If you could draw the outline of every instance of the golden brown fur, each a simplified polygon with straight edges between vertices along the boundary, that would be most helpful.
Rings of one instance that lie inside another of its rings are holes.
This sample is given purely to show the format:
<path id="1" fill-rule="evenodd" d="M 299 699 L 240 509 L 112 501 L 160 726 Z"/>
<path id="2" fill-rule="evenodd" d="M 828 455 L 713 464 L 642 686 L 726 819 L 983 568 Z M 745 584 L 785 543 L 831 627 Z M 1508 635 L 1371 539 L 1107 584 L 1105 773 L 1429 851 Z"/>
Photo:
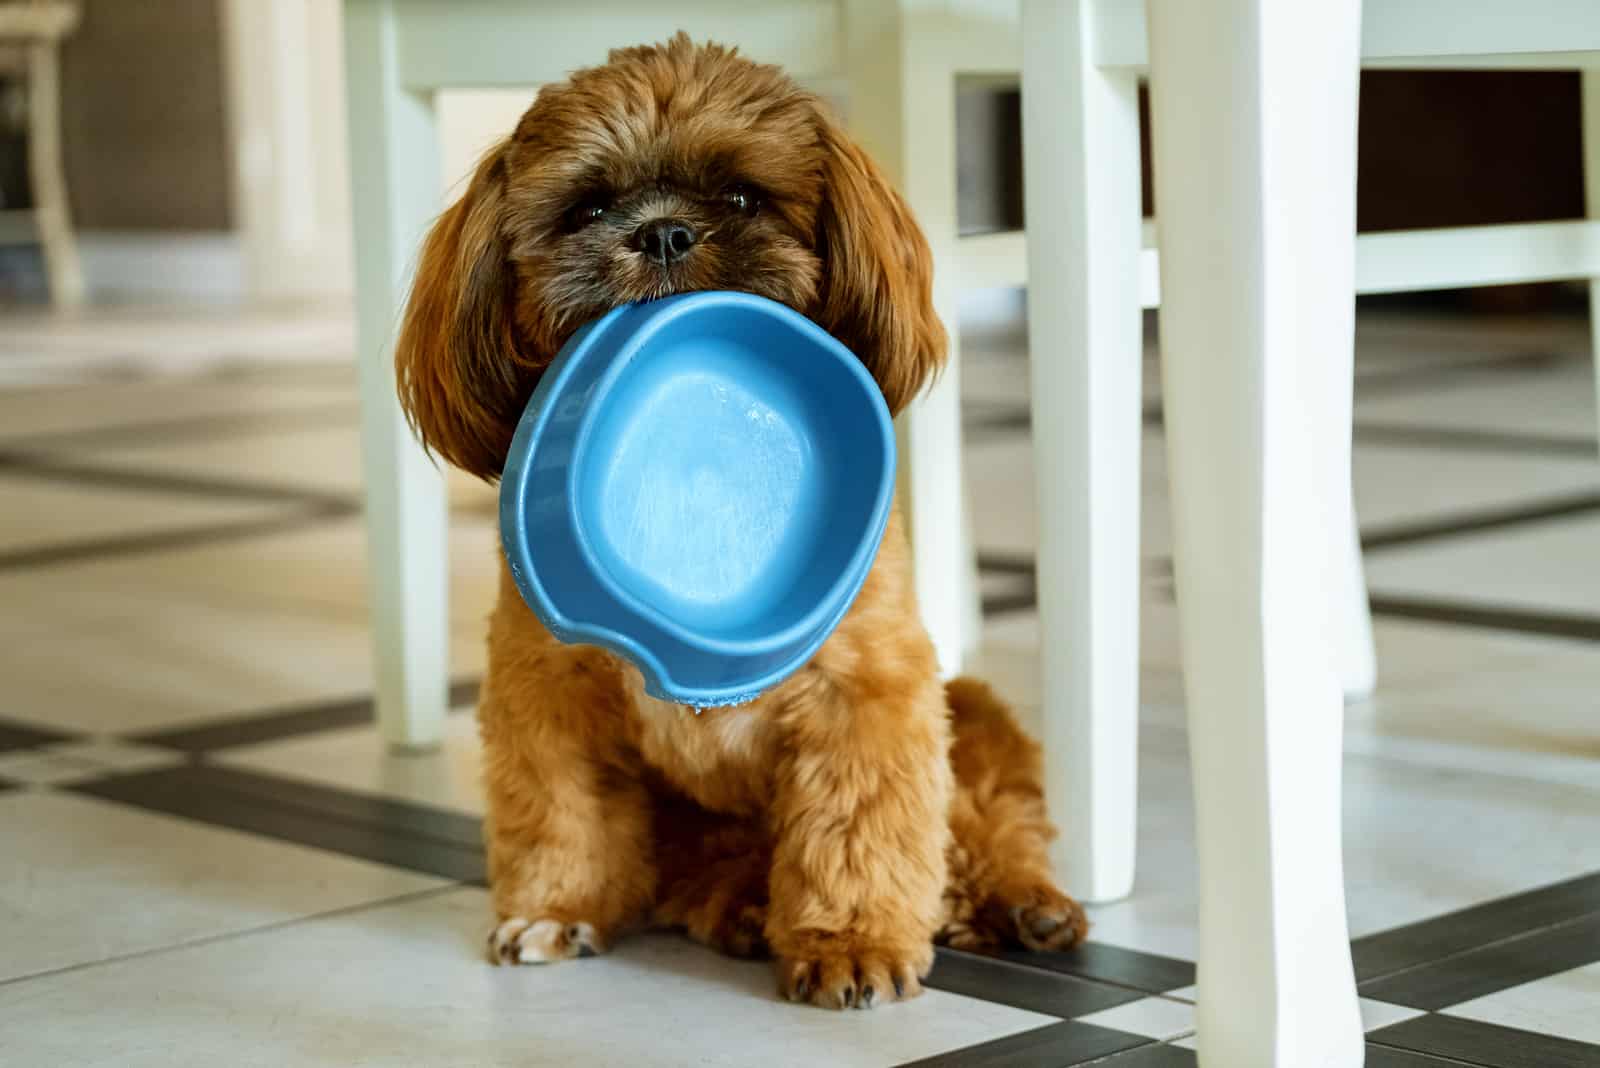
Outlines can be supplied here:
<path id="1" fill-rule="evenodd" d="M 523 602 L 504 566 L 479 713 L 486 757 L 488 867 L 497 919 L 490 946 L 498 961 L 551 961 L 602 951 L 632 926 L 669 926 L 734 955 L 774 955 L 784 995 L 836 1008 L 914 996 L 931 964 L 934 937 L 965 948 L 1065 947 L 1083 936 L 1083 913 L 1050 879 L 1038 750 L 985 685 L 967 679 L 941 686 L 931 645 L 918 619 L 905 534 L 896 516 L 853 609 L 808 666 L 754 703 L 696 713 L 649 698 L 636 671 L 602 650 L 557 643 Z M 540 94 L 512 136 L 485 157 L 463 198 L 437 221 L 423 250 L 397 353 L 402 403 L 431 450 L 480 477 L 497 478 L 514 427 L 540 372 L 575 328 L 616 304 L 690 290 L 741 288 L 798 308 L 844 341 L 870 369 L 893 411 L 907 404 L 943 361 L 944 335 L 931 304 L 931 255 L 901 199 L 819 103 L 779 71 L 680 36 L 664 46 L 628 49 Z M 682 222 L 695 243 L 679 260 L 651 259 L 643 233 L 663 215 Z"/>

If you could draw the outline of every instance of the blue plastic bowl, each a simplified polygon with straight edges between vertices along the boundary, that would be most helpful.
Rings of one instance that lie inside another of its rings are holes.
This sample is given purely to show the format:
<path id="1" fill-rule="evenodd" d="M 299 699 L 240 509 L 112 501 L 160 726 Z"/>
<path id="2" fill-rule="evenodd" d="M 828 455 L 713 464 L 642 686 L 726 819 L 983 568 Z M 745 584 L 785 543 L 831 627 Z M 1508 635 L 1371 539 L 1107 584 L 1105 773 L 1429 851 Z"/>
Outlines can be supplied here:
<path id="1" fill-rule="evenodd" d="M 558 640 L 603 646 L 634 663 L 657 698 L 697 707 L 745 703 L 793 673 L 811 657 L 847 612 L 871 568 L 889 516 L 894 484 L 894 437 L 890 415 L 874 380 L 850 351 L 807 318 L 780 304 L 748 294 L 710 291 L 619 308 L 578 331 L 547 370 L 520 420 L 503 474 L 500 513 L 503 543 L 515 581 L 531 608 Z"/>

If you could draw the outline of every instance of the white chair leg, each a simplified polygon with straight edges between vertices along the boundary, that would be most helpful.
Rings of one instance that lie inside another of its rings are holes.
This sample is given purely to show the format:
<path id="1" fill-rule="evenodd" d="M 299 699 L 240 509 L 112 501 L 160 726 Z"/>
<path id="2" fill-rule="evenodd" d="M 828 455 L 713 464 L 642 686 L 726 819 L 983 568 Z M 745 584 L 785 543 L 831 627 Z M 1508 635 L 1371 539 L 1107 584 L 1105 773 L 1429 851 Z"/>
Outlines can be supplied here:
<path id="1" fill-rule="evenodd" d="M 397 401 L 392 346 L 395 326 L 424 229 L 439 208 L 440 182 L 432 99 L 400 85 L 392 0 L 347 0 L 345 11 L 346 73 L 349 126 L 366 515 L 378 722 L 384 738 L 396 748 L 425 748 L 437 744 L 442 734 L 448 689 L 448 589 L 447 504 L 443 473 L 426 457 L 408 428 Z"/>
<path id="2" fill-rule="evenodd" d="M 1026 0 L 1023 6 L 1023 102 L 1033 448 L 1037 472 L 1038 573 L 1047 798 L 1061 831 L 1054 860 L 1068 890 L 1090 901 L 1116 900 L 1132 891 L 1135 863 L 1137 787 L 1142 323 L 1139 297 L 1140 173 L 1137 79 L 1133 72 L 1096 68 L 1090 52 L 1093 0 Z"/>
<path id="3" fill-rule="evenodd" d="M 951 43 L 936 34 L 917 35 L 917 6 L 904 0 L 849 0 L 846 5 L 850 128 L 898 187 L 926 235 L 935 258 L 935 305 L 950 339 L 946 368 L 939 380 L 902 415 L 898 428 L 900 483 L 915 560 L 915 583 L 921 614 L 946 676 L 958 673 L 979 641 L 978 583 L 963 478 L 959 339 L 955 272 L 957 228 L 955 109 L 955 68 L 948 61 Z"/>
<path id="4" fill-rule="evenodd" d="M 977 596 L 976 557 L 971 545 L 962 478 L 962 433 L 960 412 L 958 357 L 954 316 L 944 317 L 951 334 L 949 365 L 940 380 L 903 415 L 897 428 L 901 486 L 913 551 L 917 596 L 922 619 L 935 648 L 942 673 L 947 677 L 958 674 L 975 647 L 981 632 L 975 625 Z"/>
<path id="5" fill-rule="evenodd" d="M 1342 873 L 1340 791 L 1342 715 L 1326 558 L 1316 528 L 1343 486 L 1325 484 L 1321 450 L 1348 448 L 1350 427 L 1324 393 L 1327 382 L 1351 374 L 1354 277 L 1354 178 L 1360 6 L 1356 0 L 1297 6 L 1266 0 L 1152 0 L 1148 10 L 1156 188 L 1162 231 L 1162 338 L 1180 606 L 1197 820 L 1200 904 L 1198 1033 L 1201 1064 L 1210 1068 L 1353 1068 L 1363 1062 L 1363 1043 L 1347 935 Z"/>
<path id="6" fill-rule="evenodd" d="M 33 42 L 27 46 L 30 176 L 36 225 L 39 235 L 53 304 L 62 310 L 83 304 L 85 288 L 70 219 L 68 197 L 61 159 L 59 101 L 58 41 L 51 39 Z"/>
<path id="7" fill-rule="evenodd" d="M 1584 168 L 1588 219 L 1600 220 L 1600 67 L 1584 70 L 1582 74 L 1582 108 Z M 1590 319 L 1597 405 L 1597 416 L 1600 416 L 1600 277 L 1590 281 Z"/>

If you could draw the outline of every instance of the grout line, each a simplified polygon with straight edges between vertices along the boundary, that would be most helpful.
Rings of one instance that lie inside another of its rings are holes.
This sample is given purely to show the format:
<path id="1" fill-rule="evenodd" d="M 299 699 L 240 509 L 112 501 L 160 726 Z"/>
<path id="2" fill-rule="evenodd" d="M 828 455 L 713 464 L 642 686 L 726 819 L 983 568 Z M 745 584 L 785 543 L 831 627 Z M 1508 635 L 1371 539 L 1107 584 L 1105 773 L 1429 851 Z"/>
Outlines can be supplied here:
<path id="1" fill-rule="evenodd" d="M 1524 453 L 1592 459 L 1600 454 L 1600 442 L 1588 437 L 1517 433 L 1450 427 L 1395 424 L 1357 420 L 1354 431 L 1356 441 L 1377 444 L 1489 452 Z"/>
<path id="2" fill-rule="evenodd" d="M 280 930 L 326 919 L 420 900 L 469 887 L 466 883 L 450 882 L 444 885 L 410 892 L 238 930 L 203 936 L 164 945 L 137 950 L 92 961 L 85 961 L 0 980 L 0 988 L 30 981 L 117 963 L 134 960 Z"/>
<path id="3" fill-rule="evenodd" d="M 1402 546 L 1491 531 L 1507 527 L 1572 517 L 1600 510 L 1600 492 L 1590 492 L 1540 500 L 1535 502 L 1408 524 L 1398 524 L 1362 533 L 1362 549 L 1369 553 Z"/>
<path id="4" fill-rule="evenodd" d="M 110 446 L 183 442 L 245 436 L 264 431 L 304 429 L 348 425 L 356 418 L 359 409 L 351 403 L 339 403 L 273 411 L 207 415 L 70 430 L 57 431 L 0 439 L 0 445 L 32 451 L 58 451 L 83 450 Z"/>
<path id="5" fill-rule="evenodd" d="M 375 694 L 367 693 L 260 709 L 179 727 L 158 728 L 118 737 L 124 741 L 165 748 L 197 756 L 251 745 L 280 741 L 325 731 L 369 724 L 375 719 Z M 447 711 L 454 712 L 476 704 L 482 680 L 479 675 L 451 679 L 447 693 Z"/>
<path id="6" fill-rule="evenodd" d="M 1437 957 L 1359 979 L 1357 985 L 1359 990 L 1363 987 L 1413 973 L 1434 968 L 1465 956 L 1473 955 L 1489 949 L 1500 948 L 1519 941 L 1540 937 L 1570 926 L 1592 922 L 1600 912 L 1600 902 L 1595 909 L 1549 923 L 1535 925 L 1523 930 L 1445 953 Z M 1511 986 L 1516 986 L 1538 980 L 1521 980 Z M 1492 996 L 1486 993 L 1465 1000 L 1474 1000 L 1479 996 Z M 1425 924 L 1433 921 L 1418 921 Z M 1561 969 L 1550 974 L 1559 974 Z M 1417 1006 L 1404 1006 L 1412 1009 Z"/>
<path id="7" fill-rule="evenodd" d="M 1447 1055 L 1431 1052 L 1421 1052 L 1411 1047 L 1395 1046 L 1372 1038 L 1369 1032 L 1366 1044 L 1379 1048 L 1401 1054 L 1405 1054 L 1434 1061 L 1446 1066 L 1461 1066 L 1461 1068 L 1495 1068 L 1486 1062 L 1466 1061 Z"/>
<path id="8" fill-rule="evenodd" d="M 1600 618 L 1558 613 L 1532 612 L 1523 610 L 1391 595 L 1375 592 L 1369 598 L 1372 614 L 1376 616 L 1573 639 L 1592 642 L 1600 641 Z"/>
<path id="9" fill-rule="evenodd" d="M 48 455 L 0 449 L 0 474 L 134 491 L 173 493 L 242 500 L 301 503 L 334 507 L 359 508 L 359 497 L 290 485 L 250 480 L 223 479 L 179 473 L 108 467 Z"/>
<path id="10" fill-rule="evenodd" d="M 1381 371 L 1370 370 L 1355 377 L 1356 396 L 1393 396 L 1436 387 L 1442 384 L 1460 384 L 1517 372 L 1546 371 L 1577 360 L 1557 352 L 1536 350 Z"/>
<path id="11" fill-rule="evenodd" d="M 185 548 L 283 533 L 307 527 L 345 520 L 361 513 L 355 504 L 334 504 L 330 502 L 301 509 L 288 515 L 191 527 L 139 535 L 106 537 L 0 553 L 0 572 Z"/>

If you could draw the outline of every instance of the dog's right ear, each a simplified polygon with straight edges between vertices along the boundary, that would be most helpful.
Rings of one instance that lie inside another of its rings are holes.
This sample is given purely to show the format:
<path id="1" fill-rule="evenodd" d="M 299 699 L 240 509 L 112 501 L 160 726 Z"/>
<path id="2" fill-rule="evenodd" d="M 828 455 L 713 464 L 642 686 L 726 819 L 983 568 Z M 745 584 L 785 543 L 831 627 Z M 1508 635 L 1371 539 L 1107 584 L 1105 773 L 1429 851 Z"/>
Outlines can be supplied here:
<path id="1" fill-rule="evenodd" d="M 427 449 L 472 474 L 491 481 L 499 475 L 536 371 L 519 354 L 513 318 L 514 277 L 503 227 L 506 182 L 505 145 L 499 145 L 482 159 L 465 194 L 436 221 L 423 245 L 396 348 L 396 368 L 401 406 Z"/>

